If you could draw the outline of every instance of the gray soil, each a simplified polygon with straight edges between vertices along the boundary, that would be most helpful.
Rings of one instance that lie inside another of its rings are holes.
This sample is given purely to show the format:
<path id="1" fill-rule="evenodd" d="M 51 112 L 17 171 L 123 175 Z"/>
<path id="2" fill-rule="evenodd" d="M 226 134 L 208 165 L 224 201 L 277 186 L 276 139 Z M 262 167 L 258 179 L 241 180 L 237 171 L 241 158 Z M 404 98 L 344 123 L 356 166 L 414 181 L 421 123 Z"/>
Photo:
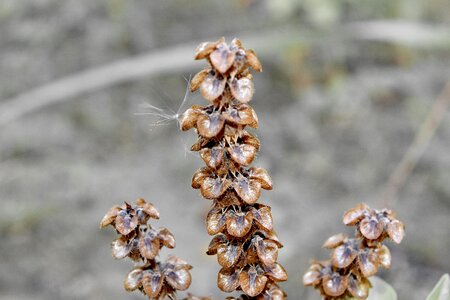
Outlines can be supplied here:
<path id="1" fill-rule="evenodd" d="M 201 68 L 201 63 L 189 72 L 173 72 L 114 86 L 35 111 L 0 129 L 0 299 L 145 299 L 142 295 L 124 292 L 122 285 L 123 277 L 132 266 L 131 262 L 112 260 L 109 245 L 115 235 L 112 229 L 100 230 L 98 224 L 105 212 L 114 204 L 142 197 L 155 204 L 162 216 L 154 225 L 167 227 L 176 235 L 177 247 L 173 250 L 164 250 L 161 255 L 176 254 L 194 265 L 191 292 L 220 299 L 226 296 L 216 288 L 217 261 L 205 254 L 210 238 L 205 231 L 204 218 L 211 204 L 190 187 L 191 175 L 202 163 L 197 155 L 186 150 L 195 139 L 194 132 L 180 133 L 175 122 L 162 126 L 153 126 L 154 117 L 134 114 L 147 111 L 142 102 L 177 110 L 183 99 L 187 76 Z M 320 248 L 326 237 L 339 232 L 352 232 L 341 223 L 342 212 L 361 201 L 379 208 L 378 196 L 389 175 L 403 156 L 429 109 L 450 75 L 449 54 L 404 49 L 412 58 L 406 63 L 392 62 L 390 54 L 376 52 L 371 43 L 333 44 L 327 42 L 307 48 L 311 51 L 300 62 L 289 57 L 293 49 L 281 49 L 279 55 L 261 57 L 265 72 L 255 75 L 256 93 L 252 102 L 261 123 L 257 133 L 263 148 L 254 164 L 268 169 L 275 183 L 274 191 L 262 193 L 261 201 L 272 206 L 276 229 L 283 244 L 278 260 L 287 268 L 290 280 L 282 285 L 292 299 L 318 299 L 314 292 L 302 286 L 301 279 L 311 258 L 327 258 L 329 252 Z M 183 1 L 62 1 L 11 1 L 0 2 L 0 99 L 4 100 L 38 86 L 77 72 L 138 54 L 191 41 L 259 32 L 279 25 L 278 21 L 263 17 L 268 12 L 261 6 L 245 8 L 234 2 L 230 5 L 197 1 L 183 7 Z M 393 257 L 393 268 L 378 274 L 396 288 L 400 299 L 422 300 L 442 274 L 450 271 L 450 184 L 450 120 L 447 116 L 392 207 L 406 226 L 406 237 L 401 245 L 389 244 Z M 189 96 L 183 108 L 205 101 L 197 93 Z M 344 53 L 334 60 L 335 48 Z M 327 75 L 331 65 L 338 75 Z M 310 81 L 302 79 L 305 72 Z"/>

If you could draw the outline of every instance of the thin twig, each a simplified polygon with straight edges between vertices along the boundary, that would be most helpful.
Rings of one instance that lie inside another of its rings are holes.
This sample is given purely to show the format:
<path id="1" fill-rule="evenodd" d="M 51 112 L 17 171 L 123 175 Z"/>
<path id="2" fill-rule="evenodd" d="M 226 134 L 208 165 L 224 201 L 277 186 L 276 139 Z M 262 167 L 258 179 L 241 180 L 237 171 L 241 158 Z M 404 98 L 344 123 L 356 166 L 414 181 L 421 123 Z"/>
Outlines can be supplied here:
<path id="1" fill-rule="evenodd" d="M 397 195 L 413 171 L 418 162 L 429 145 L 437 129 L 443 120 L 450 105 L 450 80 L 449 80 L 432 106 L 416 135 L 413 141 L 400 162 L 391 174 L 381 194 L 379 201 L 385 207 L 392 207 L 397 199 Z"/>
<path id="2" fill-rule="evenodd" d="M 12 98 L 0 101 L 0 128 L 29 113 L 51 104 L 67 101 L 83 94 L 121 83 L 160 73 L 166 73 L 175 70 L 179 72 L 188 70 L 196 64 L 191 58 L 192 50 L 199 43 L 191 43 L 182 45 L 157 50 L 153 53 L 146 54 L 82 72 L 41 86 Z M 424 45 L 442 45 L 446 47 L 450 44 L 449 37 L 449 28 L 442 28 L 430 27 L 425 24 L 402 21 L 377 20 L 375 21 L 356 22 L 345 25 L 340 29 L 333 30 L 333 34 L 302 29 L 297 27 L 289 26 L 256 33 L 239 34 L 247 43 L 249 47 L 257 48 L 259 56 L 270 55 L 288 45 L 300 42 L 312 42 L 317 41 L 324 42 L 332 40 L 364 40 L 385 41 L 406 44 L 411 46 Z M 415 31 L 407 30 L 410 26 L 414 25 Z M 405 40 L 405 31 L 410 38 Z"/>

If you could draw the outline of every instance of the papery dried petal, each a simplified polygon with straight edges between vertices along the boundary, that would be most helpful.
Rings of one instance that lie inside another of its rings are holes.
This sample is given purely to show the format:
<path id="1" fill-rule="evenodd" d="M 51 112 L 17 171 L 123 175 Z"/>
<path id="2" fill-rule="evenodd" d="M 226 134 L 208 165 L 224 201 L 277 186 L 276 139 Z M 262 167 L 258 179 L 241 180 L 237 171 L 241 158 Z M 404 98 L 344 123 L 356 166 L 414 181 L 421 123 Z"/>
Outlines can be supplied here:
<path id="1" fill-rule="evenodd" d="M 115 221 L 115 226 L 116 230 L 120 232 L 123 235 L 127 235 L 131 232 L 137 227 L 138 223 L 138 216 L 129 214 L 126 210 L 121 210 L 118 214 Z"/>
<path id="2" fill-rule="evenodd" d="M 276 243 L 270 240 L 263 240 L 262 238 L 258 237 L 257 237 L 255 242 L 255 246 L 257 253 L 258 256 L 262 263 L 266 266 L 271 266 L 276 262 L 278 255 L 278 248 Z"/>
<path id="3" fill-rule="evenodd" d="M 218 247 L 217 252 L 217 256 L 218 262 L 222 267 L 229 268 L 236 264 L 240 257 L 242 252 L 242 245 L 234 244 L 230 244 L 228 245 L 222 245 Z"/>
<path id="4" fill-rule="evenodd" d="M 237 38 L 235 38 L 231 41 L 230 45 L 231 43 L 231 47 L 232 49 L 243 48 L 243 46 L 241 40 Z"/>
<path id="5" fill-rule="evenodd" d="M 234 145 L 228 148 L 228 151 L 232 159 L 239 164 L 245 166 L 249 165 L 253 160 L 255 157 L 257 151 L 255 147 L 251 145 L 243 144 L 239 145 L 238 143 L 238 145 Z"/>
<path id="6" fill-rule="evenodd" d="M 241 137 L 241 143 L 250 145 L 254 146 L 259 152 L 260 144 L 260 140 L 248 132 L 244 131 Z"/>
<path id="7" fill-rule="evenodd" d="M 325 293 L 329 296 L 336 297 L 341 295 L 346 291 L 347 287 L 347 277 L 341 276 L 339 274 L 335 273 L 332 275 L 325 275 L 323 279 L 322 286 Z"/>
<path id="8" fill-rule="evenodd" d="M 162 274 L 159 273 L 159 271 L 146 270 L 144 273 L 142 280 L 142 284 L 145 294 L 150 298 L 157 298 L 163 286 L 163 278 Z"/>
<path id="9" fill-rule="evenodd" d="M 246 235 L 249 231 L 251 228 L 253 219 L 253 215 L 250 213 L 238 212 L 230 211 L 230 213 L 226 221 L 227 232 L 231 235 L 237 237 L 242 237 Z"/>
<path id="10" fill-rule="evenodd" d="M 362 274 L 366 277 L 368 277 L 372 276 L 376 274 L 378 269 L 378 258 L 376 254 L 374 252 L 370 251 L 365 251 L 358 254 L 358 265 Z"/>
<path id="11" fill-rule="evenodd" d="M 140 198 L 136 200 L 136 202 L 137 206 L 142 209 L 142 211 L 146 213 L 149 217 L 156 219 L 159 219 L 160 215 L 158 210 L 155 208 L 153 204 L 145 201 L 144 199 Z"/>
<path id="12" fill-rule="evenodd" d="M 273 229 L 273 221 L 271 213 L 270 207 L 264 206 L 258 209 L 253 209 L 253 213 L 254 219 L 257 223 L 261 227 L 266 230 L 270 230 L 269 231 Z"/>
<path id="13" fill-rule="evenodd" d="M 100 224 L 100 228 L 103 228 L 113 223 L 115 220 L 118 214 L 122 209 L 117 205 L 116 205 L 110 209 L 105 215 L 102 219 Z"/>
<path id="14" fill-rule="evenodd" d="M 344 224 L 349 225 L 354 225 L 358 222 L 363 218 L 365 212 L 367 211 L 368 207 L 365 203 L 360 203 L 355 207 L 349 210 L 344 214 L 343 219 Z"/>
<path id="15" fill-rule="evenodd" d="M 263 189 L 270 190 L 273 188 L 273 183 L 271 178 L 266 170 L 262 168 L 253 167 L 249 169 L 250 174 L 249 177 L 250 179 L 254 179 L 258 181 Z"/>
<path id="16" fill-rule="evenodd" d="M 138 246 L 142 257 L 149 259 L 154 259 L 158 253 L 160 248 L 160 241 L 157 236 L 157 232 L 153 230 L 149 229 L 151 230 L 148 230 L 140 236 Z"/>
<path id="17" fill-rule="evenodd" d="M 172 265 L 170 268 L 177 270 L 180 269 L 184 269 L 188 270 L 192 269 L 192 266 L 188 264 L 185 260 L 179 257 L 173 255 L 169 255 L 165 262 L 166 265 Z"/>
<path id="18" fill-rule="evenodd" d="M 208 248 L 207 254 L 210 255 L 215 255 L 217 252 L 219 247 L 223 245 L 228 242 L 228 240 L 224 234 L 219 234 L 215 236 L 214 236 L 209 245 Z"/>
<path id="19" fill-rule="evenodd" d="M 389 236 L 392 240 L 398 244 L 402 241 L 403 238 L 405 233 L 404 231 L 404 227 L 403 223 L 397 220 L 392 220 L 387 226 L 387 232 Z"/>
<path id="20" fill-rule="evenodd" d="M 231 183 L 228 179 L 207 177 L 203 181 L 201 185 L 201 192 L 202 196 L 208 199 L 216 199 L 222 195 L 228 188 L 231 184 Z"/>
<path id="21" fill-rule="evenodd" d="M 271 277 L 272 280 L 277 281 L 285 281 L 288 279 L 288 275 L 284 268 L 278 263 L 276 263 L 271 266 L 264 266 L 265 274 L 270 277 Z"/>
<path id="22" fill-rule="evenodd" d="M 226 84 L 226 78 L 219 74 L 213 72 L 209 72 L 209 74 L 205 77 L 200 86 L 200 91 L 203 97 L 207 100 L 212 101 L 219 97 L 223 92 L 225 88 Z"/>
<path id="23" fill-rule="evenodd" d="M 377 239 L 383 232 L 383 225 L 374 217 L 370 218 L 366 218 L 361 221 L 359 227 L 360 230 L 362 235 L 366 238 L 372 240 Z"/>
<path id="24" fill-rule="evenodd" d="M 246 294 L 251 297 L 254 297 L 260 294 L 264 289 L 268 280 L 266 276 L 258 274 L 257 270 L 253 267 L 250 267 L 250 269 L 245 271 L 241 272 L 239 279 L 239 281 L 242 291 Z"/>
<path id="25" fill-rule="evenodd" d="M 344 234 L 340 233 L 335 235 L 334 235 L 327 239 L 323 245 L 322 247 L 326 248 L 331 249 L 335 248 L 341 245 L 344 241 L 346 237 Z"/>
<path id="26" fill-rule="evenodd" d="M 390 251 L 388 247 L 384 245 L 381 246 L 381 247 L 375 250 L 378 257 L 378 262 L 380 263 L 383 268 L 390 268 L 391 264 L 391 255 Z"/>
<path id="27" fill-rule="evenodd" d="M 232 292 L 236 290 L 239 286 L 239 281 L 240 271 L 236 269 L 229 269 L 223 268 L 219 271 L 218 276 L 218 286 L 222 291 L 227 292 Z"/>
<path id="28" fill-rule="evenodd" d="M 192 79 L 190 83 L 190 91 L 192 92 L 196 91 L 207 76 L 209 74 L 210 70 L 211 69 L 203 69 L 195 75 Z"/>
<path id="29" fill-rule="evenodd" d="M 258 181 L 254 180 L 249 180 L 245 177 L 241 177 L 236 180 L 233 184 L 233 186 L 236 192 L 243 201 L 249 204 L 253 204 L 254 203 L 259 199 L 261 191 L 261 185 Z"/>
<path id="30" fill-rule="evenodd" d="M 218 167 L 222 162 L 222 161 L 224 154 L 224 149 L 221 147 L 214 147 L 212 148 L 205 148 L 200 151 L 200 155 L 206 164 L 208 166 L 214 169 Z"/>
<path id="31" fill-rule="evenodd" d="M 124 281 L 124 287 L 126 291 L 133 291 L 142 286 L 143 276 L 143 270 L 140 268 L 135 268 L 128 273 L 127 276 Z"/>
<path id="32" fill-rule="evenodd" d="M 357 251 L 353 249 L 350 245 L 346 244 L 342 244 L 344 245 L 339 246 L 336 248 L 334 250 L 331 257 L 331 261 L 333 265 L 340 268 L 344 268 L 348 266 L 353 262 L 357 255 Z"/>
<path id="33" fill-rule="evenodd" d="M 254 51 L 254 50 L 249 49 L 247 50 L 246 51 L 246 56 L 248 64 L 255 70 L 259 72 L 263 71 L 262 70 L 262 66 Z"/>
<path id="34" fill-rule="evenodd" d="M 318 264 L 312 264 L 306 273 L 304 274 L 303 279 L 303 284 L 306 286 L 312 286 L 317 284 L 320 283 L 321 279 L 321 271 L 322 267 Z"/>
<path id="35" fill-rule="evenodd" d="M 369 296 L 370 282 L 364 277 L 362 277 L 359 281 L 354 277 L 349 275 L 348 280 L 348 291 L 357 299 L 365 299 Z"/>
<path id="36" fill-rule="evenodd" d="M 210 55 L 216 48 L 218 44 L 224 43 L 225 39 L 223 37 L 218 40 L 219 41 L 213 42 L 204 42 L 202 43 L 196 48 L 195 53 L 195 59 L 197 60 L 202 59 Z"/>
<path id="37" fill-rule="evenodd" d="M 159 238 L 162 242 L 164 246 L 171 249 L 175 247 L 176 245 L 175 239 L 173 234 L 166 228 L 159 228 L 158 231 L 158 236 Z"/>
<path id="38" fill-rule="evenodd" d="M 221 116 L 219 112 L 215 112 L 211 114 L 203 114 L 198 117 L 197 124 L 197 128 L 199 132 L 200 135 L 207 138 L 211 138 L 217 135 L 223 128 L 224 124 L 224 120 Z"/>
<path id="39" fill-rule="evenodd" d="M 188 109 L 182 114 L 180 122 L 180 126 L 181 130 L 186 131 L 196 126 L 198 118 L 203 112 L 202 107 L 197 105 L 195 105 Z"/>
<path id="40" fill-rule="evenodd" d="M 254 92 L 254 86 L 252 80 L 249 79 L 245 77 L 244 77 L 240 79 L 235 79 L 231 82 L 230 87 L 231 92 L 234 97 L 239 101 L 243 103 L 247 103 L 248 102 L 252 99 Z"/>
<path id="41" fill-rule="evenodd" d="M 192 180 L 192 186 L 194 189 L 198 189 L 201 188 L 202 183 L 205 179 L 205 178 L 209 177 L 211 173 L 210 172 L 208 169 L 209 168 L 199 168 L 194 174 Z"/>
<path id="42" fill-rule="evenodd" d="M 230 50 L 228 46 L 224 43 L 221 43 L 214 52 L 211 53 L 210 58 L 212 64 L 219 72 L 223 74 L 224 73 L 231 67 L 234 61 L 235 57 L 235 52 Z"/>
<path id="43" fill-rule="evenodd" d="M 165 278 L 168 284 L 172 286 L 175 290 L 179 290 L 181 291 L 185 290 L 190 286 L 192 278 L 190 272 L 183 268 L 175 270 L 173 270 L 169 269 L 164 272 Z"/>
<path id="44" fill-rule="evenodd" d="M 112 256 L 117 259 L 122 259 L 128 256 L 132 248 L 132 245 L 125 237 L 121 236 L 113 241 L 111 244 L 112 252 Z"/>
<path id="45" fill-rule="evenodd" d="M 269 239 L 275 242 L 280 250 L 283 246 L 280 241 L 275 231 L 273 230 L 270 231 L 256 231 L 262 234 L 265 238 L 265 239 Z"/>
<path id="46" fill-rule="evenodd" d="M 222 209 L 215 208 L 210 211 L 207 216 L 207 220 L 206 221 L 208 234 L 213 235 L 218 234 L 216 233 L 222 232 L 226 225 L 226 213 L 221 210 Z"/>

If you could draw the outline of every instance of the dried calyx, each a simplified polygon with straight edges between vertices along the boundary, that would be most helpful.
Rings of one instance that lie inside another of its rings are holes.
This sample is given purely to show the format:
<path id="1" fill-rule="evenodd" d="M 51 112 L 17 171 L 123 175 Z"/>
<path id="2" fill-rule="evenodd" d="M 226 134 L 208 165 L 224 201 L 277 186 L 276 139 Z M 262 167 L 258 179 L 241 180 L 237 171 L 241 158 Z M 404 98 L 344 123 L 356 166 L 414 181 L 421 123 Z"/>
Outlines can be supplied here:
<path id="1" fill-rule="evenodd" d="M 404 236 L 404 224 L 397 220 L 394 213 L 389 209 L 378 210 L 372 209 L 363 203 L 345 212 L 343 219 L 344 224 L 356 227 L 356 233 L 354 238 L 350 238 L 341 233 L 331 237 L 324 243 L 324 247 L 332 250 L 331 259 L 326 261 L 314 261 L 303 277 L 303 285 L 312 286 L 318 290 L 326 300 L 354 298 L 359 299 L 364 299 L 368 297 L 371 284 L 368 277 L 375 275 L 380 267 L 389 268 L 391 264 L 391 255 L 387 246 L 382 243 L 387 239 L 391 239 L 396 243 L 400 243 Z"/>
<path id="2" fill-rule="evenodd" d="M 200 190 L 203 197 L 214 201 L 206 221 L 208 233 L 214 236 L 206 253 L 210 255 L 217 255 L 217 259 L 222 268 L 218 275 L 218 287 L 225 292 L 241 291 L 245 294 L 236 299 L 285 299 L 285 294 L 275 283 L 287 280 L 287 274 L 282 266 L 277 263 L 278 250 L 282 245 L 273 230 L 271 210 L 269 206 L 257 203 L 263 189 L 272 190 L 272 181 L 266 170 L 249 166 L 259 150 L 260 142 L 254 135 L 244 128 L 248 127 L 258 128 L 258 119 L 254 110 L 248 103 L 252 98 L 254 90 L 250 68 L 262 72 L 261 65 L 254 51 L 245 49 L 239 40 L 235 38 L 228 46 L 223 38 L 215 42 L 202 43 L 196 50 L 195 59 L 207 59 L 209 66 L 195 75 L 191 82 L 191 92 L 200 89 L 202 96 L 210 103 L 205 106 L 194 105 L 183 114 L 180 125 L 182 130 L 195 129 L 198 135 L 198 141 L 192 146 L 191 151 L 198 151 L 206 166 L 196 171 L 192 180 L 192 187 Z"/>
<path id="3" fill-rule="evenodd" d="M 159 213 L 154 206 L 143 199 L 137 199 L 135 206 L 126 202 L 121 206 L 116 205 L 109 210 L 100 223 L 100 227 L 103 228 L 109 225 L 113 226 L 120 236 L 112 242 L 112 256 L 117 259 L 121 259 L 127 257 L 138 264 L 142 262 L 142 265 L 136 267 L 129 272 L 124 281 L 124 288 L 128 291 L 141 290 L 148 298 L 158 300 L 167 297 L 174 299 L 177 290 L 186 290 L 189 286 L 191 282 L 190 265 L 180 258 L 173 256 L 169 256 L 163 263 L 156 260 L 160 250 L 164 246 L 168 248 L 175 248 L 175 239 L 171 232 L 165 228 L 154 229 L 148 222 L 150 218 L 159 219 Z"/>

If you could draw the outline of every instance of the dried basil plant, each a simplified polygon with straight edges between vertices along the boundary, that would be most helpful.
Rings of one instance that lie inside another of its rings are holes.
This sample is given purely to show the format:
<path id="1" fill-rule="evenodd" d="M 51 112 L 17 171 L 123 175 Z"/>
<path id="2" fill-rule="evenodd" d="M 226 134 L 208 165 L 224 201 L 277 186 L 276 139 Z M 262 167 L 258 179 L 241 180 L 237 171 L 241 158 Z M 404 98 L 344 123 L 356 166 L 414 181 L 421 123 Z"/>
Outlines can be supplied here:
<path id="1" fill-rule="evenodd" d="M 175 240 L 173 235 L 168 229 L 164 228 L 155 229 L 148 222 L 150 218 L 159 219 L 159 213 L 154 206 L 143 199 L 137 199 L 135 206 L 126 202 L 121 206 L 116 205 L 111 208 L 103 218 L 100 224 L 100 229 L 112 225 L 120 236 L 112 242 L 112 256 L 117 259 L 122 259 L 127 257 L 136 263 L 136 266 L 129 272 L 124 281 L 124 286 L 125 290 L 130 291 L 139 290 L 149 298 L 157 300 L 166 298 L 177 299 L 175 294 L 177 290 L 185 290 L 189 287 L 191 282 L 190 265 L 180 258 L 173 256 L 169 256 L 165 262 L 160 262 L 156 260 L 160 250 L 164 246 L 171 249 L 175 247 Z"/>
<path id="2" fill-rule="evenodd" d="M 272 181 L 265 168 L 249 167 L 259 150 L 260 142 L 257 137 L 245 129 L 247 127 L 258 128 L 258 120 L 255 112 L 249 103 L 254 93 L 253 79 L 250 68 L 260 72 L 262 67 L 254 51 L 245 49 L 239 39 L 235 39 L 228 45 L 222 37 L 219 41 L 202 43 L 196 50 L 195 59 L 206 59 L 209 65 L 193 77 L 190 88 L 192 92 L 200 89 L 201 94 L 209 103 L 205 106 L 194 105 L 183 114 L 181 121 L 181 130 L 188 130 L 194 128 L 198 136 L 198 141 L 192 146 L 191 151 L 198 151 L 206 166 L 196 171 L 192 180 L 192 187 L 200 190 L 203 197 L 213 201 L 212 207 L 207 216 L 206 223 L 208 233 L 214 236 L 207 251 L 207 255 L 216 255 L 221 268 L 218 275 L 218 287 L 225 292 L 241 291 L 245 293 L 237 299 L 285 299 L 285 294 L 276 283 L 287 280 L 288 276 L 283 267 L 277 263 L 278 251 L 282 246 L 274 231 L 270 206 L 257 203 L 262 189 L 272 190 Z"/>
<path id="3" fill-rule="evenodd" d="M 345 212 L 343 219 L 345 225 L 356 227 L 355 238 L 349 238 L 342 233 L 332 236 L 322 246 L 332 250 L 331 260 L 322 261 L 314 261 L 303 277 L 303 283 L 307 286 L 312 286 L 319 291 L 325 300 L 333 300 L 353 298 L 364 299 L 368 297 L 371 284 L 368 278 L 376 274 L 379 267 L 390 268 L 391 262 L 391 256 L 390 251 L 383 241 L 388 238 L 399 244 L 404 236 L 404 224 L 395 218 L 395 213 L 388 209 L 378 210 L 372 209 L 363 203 Z"/>

